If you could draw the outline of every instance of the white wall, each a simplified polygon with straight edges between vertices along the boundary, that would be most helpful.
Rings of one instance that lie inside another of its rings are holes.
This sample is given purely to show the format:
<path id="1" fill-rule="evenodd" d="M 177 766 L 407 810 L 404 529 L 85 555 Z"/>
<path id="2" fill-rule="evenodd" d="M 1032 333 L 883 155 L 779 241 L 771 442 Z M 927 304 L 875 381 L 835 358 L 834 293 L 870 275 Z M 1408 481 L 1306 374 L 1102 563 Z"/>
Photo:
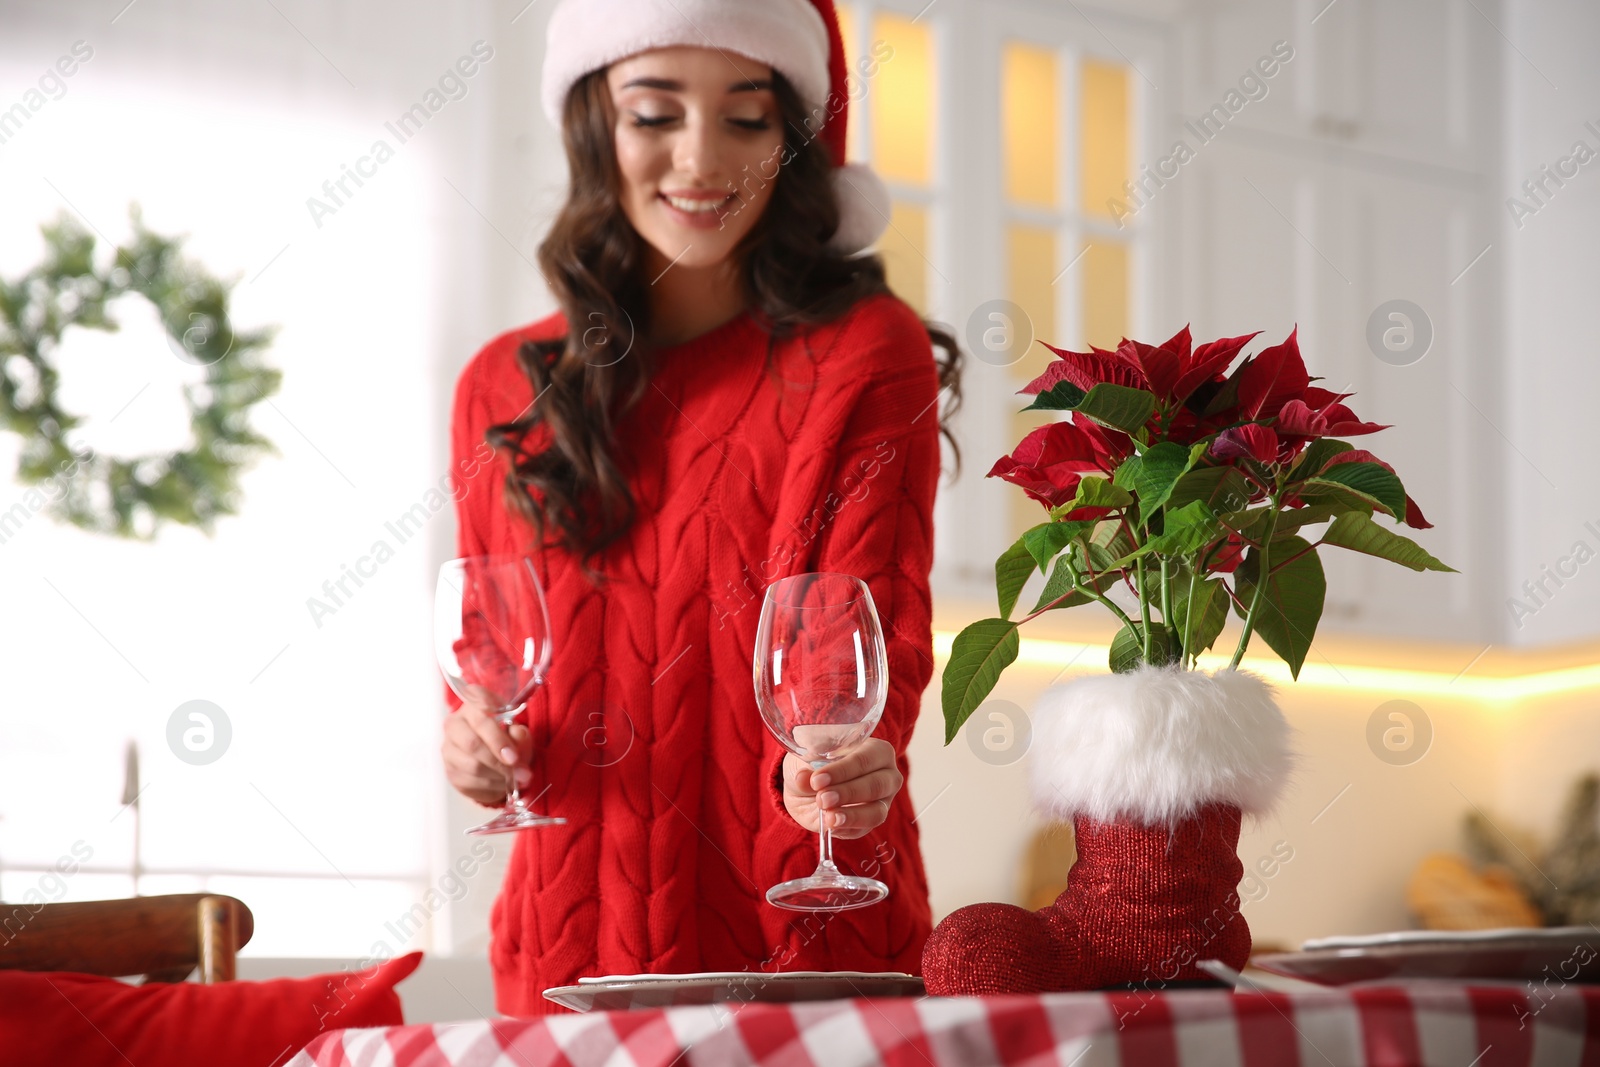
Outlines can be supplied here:
<path id="1" fill-rule="evenodd" d="M 1509 642 L 1533 645 L 1600 633 L 1600 566 L 1577 564 L 1574 545 L 1583 541 L 1591 555 L 1600 552 L 1600 469 L 1588 459 L 1587 440 L 1600 390 L 1600 364 L 1593 357 L 1588 325 L 1600 270 L 1600 162 L 1591 162 L 1559 188 L 1550 182 L 1536 213 L 1514 222 L 1505 201 L 1512 196 L 1535 208 L 1520 185 L 1573 152 L 1576 141 L 1600 154 L 1600 110 L 1600 71 L 1591 59 L 1600 35 L 1600 8 L 1580 0 L 1505 0 L 1497 15 L 1502 29 L 1518 51 L 1505 54 L 1501 88 L 1506 128 L 1505 151 L 1497 172 L 1497 252 L 1504 254 L 1506 325 L 1500 368 L 1509 449 L 1503 495 L 1510 528 L 1507 574 L 1497 607 Z M 1537 611 L 1516 626 L 1505 600 L 1513 596 Z M 1538 603 L 1522 592 L 1523 582 L 1546 580 Z M 1547 577 L 1546 567 L 1577 571 L 1560 586 Z"/>

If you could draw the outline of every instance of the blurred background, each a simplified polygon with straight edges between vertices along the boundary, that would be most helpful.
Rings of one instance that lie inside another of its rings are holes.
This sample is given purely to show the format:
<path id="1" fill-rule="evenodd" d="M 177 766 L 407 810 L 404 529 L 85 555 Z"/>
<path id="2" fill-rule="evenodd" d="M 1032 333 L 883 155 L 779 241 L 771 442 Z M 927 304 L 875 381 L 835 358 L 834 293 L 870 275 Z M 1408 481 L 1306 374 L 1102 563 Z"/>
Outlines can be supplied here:
<path id="1" fill-rule="evenodd" d="M 958 425 L 966 469 L 942 483 L 936 524 L 936 649 L 993 607 L 993 559 L 1042 514 L 1019 490 L 982 474 L 1043 418 L 1015 395 L 1059 347 L 1164 339 L 1188 322 L 1198 340 L 1264 330 L 1255 348 L 1297 330 L 1307 365 L 1366 419 L 1395 426 L 1371 440 L 1436 525 L 1416 538 L 1460 574 L 1418 574 L 1351 554 L 1326 553 L 1329 606 L 1298 683 L 1276 661 L 1247 659 L 1274 680 L 1308 757 L 1284 810 L 1243 837 L 1245 914 L 1261 944 L 1419 926 L 1418 865 L 1445 863 L 1444 892 L 1494 897 L 1506 885 L 1444 855 L 1543 858 L 1577 778 L 1600 767 L 1600 537 L 1600 467 L 1582 441 L 1600 395 L 1600 364 L 1585 322 L 1600 276 L 1600 8 L 1575 0 L 890 0 L 839 4 L 856 75 L 850 149 L 890 181 L 895 213 L 880 249 L 898 294 L 959 334 L 970 357 Z M 109 248 L 132 237 L 129 209 L 231 285 L 235 326 L 279 328 L 264 361 L 283 372 L 281 389 L 250 409 L 251 426 L 278 448 L 243 475 L 241 508 L 211 535 L 169 522 L 149 543 L 60 524 L 15 473 L 24 438 L 0 432 L 0 640 L 7 681 L 0 713 L 0 898 L 80 899 L 210 889 L 241 897 L 257 917 L 241 977 L 420 946 L 444 977 L 438 1018 L 488 1011 L 487 918 L 509 841 L 461 836 L 481 813 L 448 790 L 437 762 L 442 686 L 429 643 L 434 577 L 457 549 L 446 430 L 456 373 L 487 338 L 553 310 L 533 255 L 565 192 L 565 156 L 536 103 L 549 0 L 414 2 L 0 0 L 0 278 L 12 286 L 46 255 L 40 226 L 65 215 Z M 1029 811 L 1024 784 L 1030 702 L 1053 680 L 1104 669 L 1109 623 L 1085 608 L 1030 623 L 1020 660 L 957 742 L 944 748 L 936 675 L 912 749 L 912 781 L 937 917 L 976 900 L 1027 900 L 1065 859 Z M 62 408 L 83 418 L 71 441 L 112 457 L 185 449 L 191 432 L 182 394 L 205 370 L 175 355 L 149 302 L 131 295 L 113 303 L 118 333 L 69 328 L 55 356 Z M 196 706 L 213 726 L 201 756 L 178 741 Z"/>

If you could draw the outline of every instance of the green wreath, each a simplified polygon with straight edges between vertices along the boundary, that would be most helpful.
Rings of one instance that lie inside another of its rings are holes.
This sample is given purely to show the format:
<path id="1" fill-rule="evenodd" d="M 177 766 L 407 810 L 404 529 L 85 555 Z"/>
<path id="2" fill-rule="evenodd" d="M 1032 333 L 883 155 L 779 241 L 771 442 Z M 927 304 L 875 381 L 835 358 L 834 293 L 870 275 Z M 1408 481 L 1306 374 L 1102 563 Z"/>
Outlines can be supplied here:
<path id="1" fill-rule="evenodd" d="M 278 390 L 283 372 L 263 365 L 260 359 L 276 328 L 236 334 L 228 316 L 228 293 L 234 283 L 220 281 L 180 254 L 181 239 L 159 237 L 144 228 L 137 205 L 131 209 L 134 240 L 116 249 L 108 267 L 95 265 L 95 237 L 66 214 L 41 228 L 48 248 L 44 261 L 14 281 L 0 280 L 0 423 L 25 439 L 16 476 L 25 485 L 51 484 L 58 490 L 42 505 L 25 496 L 24 503 L 84 529 L 142 541 L 152 541 L 163 520 L 198 527 L 210 536 L 217 516 L 237 514 L 239 473 L 262 451 L 281 455 L 274 445 L 248 427 L 248 408 Z M 129 292 L 144 296 L 157 310 L 175 355 L 208 370 L 204 383 L 184 387 L 195 443 L 188 450 L 120 459 L 70 447 L 67 436 L 84 420 L 64 412 L 56 400 L 58 376 L 50 358 L 71 326 L 116 332 L 120 325 L 108 315 L 108 304 Z M 0 534 L 9 535 L 12 511 L 0 513 Z"/>

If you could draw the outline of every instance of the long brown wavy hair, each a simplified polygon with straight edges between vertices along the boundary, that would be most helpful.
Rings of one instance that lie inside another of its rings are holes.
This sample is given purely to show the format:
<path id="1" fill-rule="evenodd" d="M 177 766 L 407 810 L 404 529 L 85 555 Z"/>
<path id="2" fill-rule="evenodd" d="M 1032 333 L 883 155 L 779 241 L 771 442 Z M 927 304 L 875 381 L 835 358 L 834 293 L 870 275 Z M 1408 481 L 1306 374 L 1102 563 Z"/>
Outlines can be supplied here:
<path id="1" fill-rule="evenodd" d="M 615 154 L 613 106 L 603 67 L 577 81 L 564 104 L 563 138 L 571 175 L 568 199 L 538 251 L 541 270 L 564 313 L 569 333 L 562 339 L 523 342 L 517 360 L 532 385 L 535 403 L 515 421 L 489 426 L 484 439 L 496 449 L 508 449 L 514 459 L 503 484 L 507 504 L 530 520 L 542 545 L 553 528 L 557 544 L 577 553 L 590 580 L 600 579 L 588 562 L 626 532 L 636 516 L 635 500 L 614 452 L 618 424 L 647 391 L 654 368 L 645 340 L 651 333 L 642 241 L 620 207 L 620 173 Z M 776 341 L 806 327 L 835 320 L 864 298 L 888 291 L 883 260 L 877 254 L 849 258 L 825 247 L 840 222 L 828 148 L 808 130 L 806 107 L 791 84 L 774 70 L 773 89 L 785 127 L 784 168 L 765 211 L 731 255 L 739 257 L 756 319 L 768 332 L 767 369 L 773 371 Z M 963 357 L 952 331 L 924 319 L 930 341 L 945 353 L 936 359 L 943 406 L 938 420 L 960 470 L 960 452 L 949 423 L 960 404 Z M 525 438 L 542 426 L 547 447 L 525 450 Z M 616 332 L 600 324 L 626 324 Z"/>

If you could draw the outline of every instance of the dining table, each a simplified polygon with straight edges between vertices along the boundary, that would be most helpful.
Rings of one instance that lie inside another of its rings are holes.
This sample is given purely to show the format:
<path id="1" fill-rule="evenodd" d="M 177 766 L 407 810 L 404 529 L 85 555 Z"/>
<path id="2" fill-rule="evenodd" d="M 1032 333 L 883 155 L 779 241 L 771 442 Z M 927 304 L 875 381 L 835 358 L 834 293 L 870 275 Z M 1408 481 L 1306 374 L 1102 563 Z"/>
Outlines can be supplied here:
<path id="1" fill-rule="evenodd" d="M 995 1065 L 1086 1067 L 1536 1067 L 1600 1067 L 1600 986 L 1571 983 L 1407 978 L 1295 991 L 1230 988 L 1104 991 L 961 997 L 871 997 L 785 1003 L 744 1001 L 517 1018 L 505 1017 L 325 1032 L 305 1047 L 288 1067 L 697 1067 L 868 1067 L 969 1067 Z"/>

